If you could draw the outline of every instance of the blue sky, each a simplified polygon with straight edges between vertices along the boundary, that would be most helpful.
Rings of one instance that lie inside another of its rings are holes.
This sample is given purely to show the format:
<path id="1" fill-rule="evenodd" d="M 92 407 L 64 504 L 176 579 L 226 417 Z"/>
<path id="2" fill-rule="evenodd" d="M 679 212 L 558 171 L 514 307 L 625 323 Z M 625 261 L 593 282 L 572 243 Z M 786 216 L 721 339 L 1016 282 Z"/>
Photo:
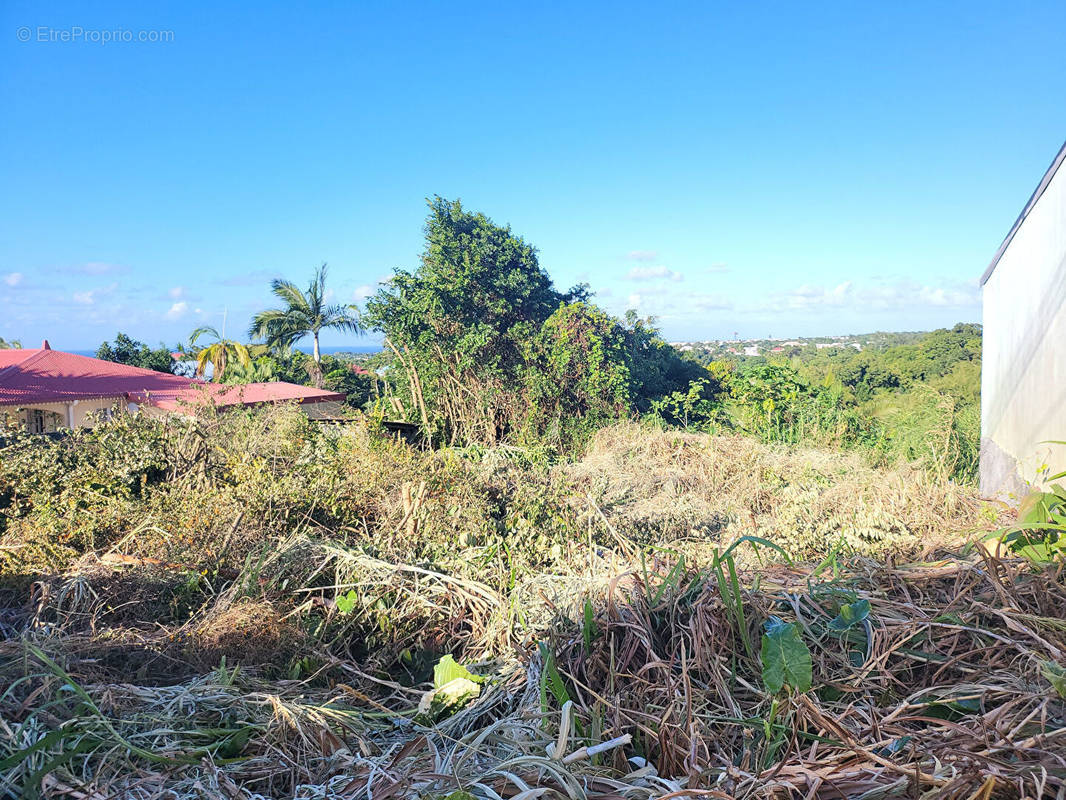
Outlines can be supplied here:
<path id="1" fill-rule="evenodd" d="M 427 196 L 440 193 L 510 225 L 539 248 L 541 261 L 561 288 L 587 280 L 607 309 L 655 314 L 670 339 L 923 329 L 981 318 L 976 280 L 1066 136 L 1065 3 L 1044 3 L 462 3 L 234 3 L 225 8 L 172 3 L 8 2 L 0 11 L 0 336 L 73 348 L 92 347 L 120 330 L 152 343 L 174 343 L 203 321 L 243 330 L 251 313 L 270 304 L 268 280 L 278 274 L 304 284 L 317 264 L 328 261 L 337 300 L 358 301 L 395 267 L 416 265 Z M 99 41 L 145 32 L 167 41 Z"/>

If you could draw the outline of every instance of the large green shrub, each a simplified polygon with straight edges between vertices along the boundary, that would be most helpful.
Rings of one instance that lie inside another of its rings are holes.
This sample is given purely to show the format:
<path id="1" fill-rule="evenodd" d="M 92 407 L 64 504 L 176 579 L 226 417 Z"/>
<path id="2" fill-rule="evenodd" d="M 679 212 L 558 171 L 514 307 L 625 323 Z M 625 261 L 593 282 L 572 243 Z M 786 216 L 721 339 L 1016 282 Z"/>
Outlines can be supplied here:
<path id="1" fill-rule="evenodd" d="M 652 324 L 633 315 L 621 322 L 588 302 L 587 287 L 576 287 L 565 293 L 558 292 L 539 263 L 534 248 L 505 227 L 439 197 L 431 201 L 421 265 L 414 271 L 397 270 L 388 285 L 367 302 L 364 322 L 384 334 L 392 359 L 387 368 L 389 390 L 402 404 L 407 418 L 421 423 L 437 441 L 479 445 L 544 437 L 560 445 L 574 434 L 619 417 L 649 410 L 653 399 L 684 387 L 701 372 L 661 339 Z"/>

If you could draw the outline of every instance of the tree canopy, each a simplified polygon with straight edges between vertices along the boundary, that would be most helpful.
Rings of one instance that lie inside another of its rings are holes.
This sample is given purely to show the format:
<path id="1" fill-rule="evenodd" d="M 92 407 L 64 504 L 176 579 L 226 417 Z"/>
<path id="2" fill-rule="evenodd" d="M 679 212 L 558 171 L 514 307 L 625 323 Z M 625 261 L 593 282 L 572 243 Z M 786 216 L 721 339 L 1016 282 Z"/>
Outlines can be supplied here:
<path id="1" fill-rule="evenodd" d="M 281 279 L 272 280 L 272 292 L 283 304 L 284 308 L 264 310 L 255 315 L 249 330 L 249 337 L 262 340 L 272 349 L 278 351 L 287 351 L 301 339 L 310 334 L 313 341 L 313 358 L 317 365 L 321 360 L 319 336 L 322 330 L 332 329 L 359 334 L 363 329 L 352 305 L 329 303 L 326 286 L 327 266 L 323 263 L 316 271 L 306 291 L 302 291 L 293 282 Z"/>
<path id="2" fill-rule="evenodd" d="M 176 361 L 171 354 L 171 350 L 162 345 L 155 349 L 150 348 L 147 344 L 133 339 L 124 333 L 118 332 L 113 343 L 105 342 L 100 345 L 95 354 L 95 358 L 166 373 L 177 372 L 181 367 L 180 362 Z"/>
<path id="3" fill-rule="evenodd" d="M 539 262 L 535 248 L 506 226 L 498 225 L 483 214 L 466 211 L 459 202 L 436 197 L 428 201 L 429 212 L 425 228 L 426 243 L 417 270 L 399 269 L 366 305 L 365 323 L 386 335 L 386 344 L 394 358 L 389 371 L 394 389 L 407 400 L 407 409 L 431 431 L 451 441 L 490 443 L 522 436 L 523 431 L 564 420 L 570 433 L 584 421 L 624 416 L 649 405 L 647 393 L 677 389 L 677 381 L 687 381 L 699 367 L 683 363 L 675 351 L 659 339 L 650 321 L 632 322 L 629 327 L 591 304 L 587 285 L 559 292 Z"/>

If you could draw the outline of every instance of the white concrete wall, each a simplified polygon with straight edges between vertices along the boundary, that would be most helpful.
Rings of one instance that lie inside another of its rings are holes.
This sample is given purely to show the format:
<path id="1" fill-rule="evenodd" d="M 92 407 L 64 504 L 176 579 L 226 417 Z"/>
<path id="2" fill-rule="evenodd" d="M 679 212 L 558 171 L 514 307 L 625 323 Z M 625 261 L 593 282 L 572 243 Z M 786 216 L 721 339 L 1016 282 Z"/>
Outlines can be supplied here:
<path id="1" fill-rule="evenodd" d="M 71 403 L 40 403 L 20 408 L 4 407 L 9 415 L 16 415 L 17 423 L 31 430 L 30 423 L 35 409 L 45 412 L 46 432 L 52 432 L 60 428 L 79 427 L 92 427 L 104 419 L 111 409 L 117 409 L 115 413 L 125 412 L 126 406 L 125 398 L 101 398 L 75 401 Z M 69 424 L 72 419 L 73 425 Z"/>
<path id="2" fill-rule="evenodd" d="M 30 423 L 34 410 L 45 411 L 45 432 L 52 432 L 62 428 L 75 427 L 92 427 L 106 419 L 107 413 L 143 413 L 153 416 L 169 416 L 173 414 L 182 416 L 181 412 L 168 412 L 146 405 L 128 404 L 124 397 L 78 400 L 73 403 L 40 403 L 26 407 L 0 406 L 0 418 L 28 429 L 32 430 Z M 312 420 L 344 418 L 348 410 L 346 405 L 339 401 L 322 401 L 303 404 L 296 406 Z M 73 416 L 73 427 L 68 422 Z"/>
<path id="3" fill-rule="evenodd" d="M 1047 440 L 1066 440 L 1066 164 L 1062 164 L 1013 237 L 983 288 L 982 422 L 981 489 L 986 496 L 1017 499 L 1047 476 L 1066 469 L 1066 447 L 1041 443 Z"/>

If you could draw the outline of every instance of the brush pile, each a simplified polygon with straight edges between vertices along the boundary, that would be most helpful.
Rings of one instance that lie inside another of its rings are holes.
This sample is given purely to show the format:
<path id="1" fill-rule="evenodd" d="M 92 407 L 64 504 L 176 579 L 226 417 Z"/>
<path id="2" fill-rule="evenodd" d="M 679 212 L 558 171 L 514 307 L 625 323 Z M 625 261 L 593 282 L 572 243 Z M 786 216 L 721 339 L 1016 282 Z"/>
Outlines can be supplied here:
<path id="1" fill-rule="evenodd" d="M 671 797 L 1066 797 L 1066 583 L 1060 569 L 1001 559 L 961 544 L 998 521 L 967 489 L 916 484 L 908 500 L 906 472 L 863 471 L 845 457 L 622 426 L 602 432 L 582 462 L 550 466 L 518 451 L 418 453 L 355 428 L 330 432 L 277 410 L 168 428 L 160 422 L 130 421 L 61 442 L 19 440 L 0 452 L 0 636 L 0 795 L 72 798 L 449 798 L 453 800 L 554 797 L 641 800 Z M 856 535 L 859 506 L 898 526 L 894 542 Z M 796 512 L 829 535 L 795 541 L 775 535 Z M 808 502 L 755 492 L 774 468 L 774 490 L 790 490 Z"/>

